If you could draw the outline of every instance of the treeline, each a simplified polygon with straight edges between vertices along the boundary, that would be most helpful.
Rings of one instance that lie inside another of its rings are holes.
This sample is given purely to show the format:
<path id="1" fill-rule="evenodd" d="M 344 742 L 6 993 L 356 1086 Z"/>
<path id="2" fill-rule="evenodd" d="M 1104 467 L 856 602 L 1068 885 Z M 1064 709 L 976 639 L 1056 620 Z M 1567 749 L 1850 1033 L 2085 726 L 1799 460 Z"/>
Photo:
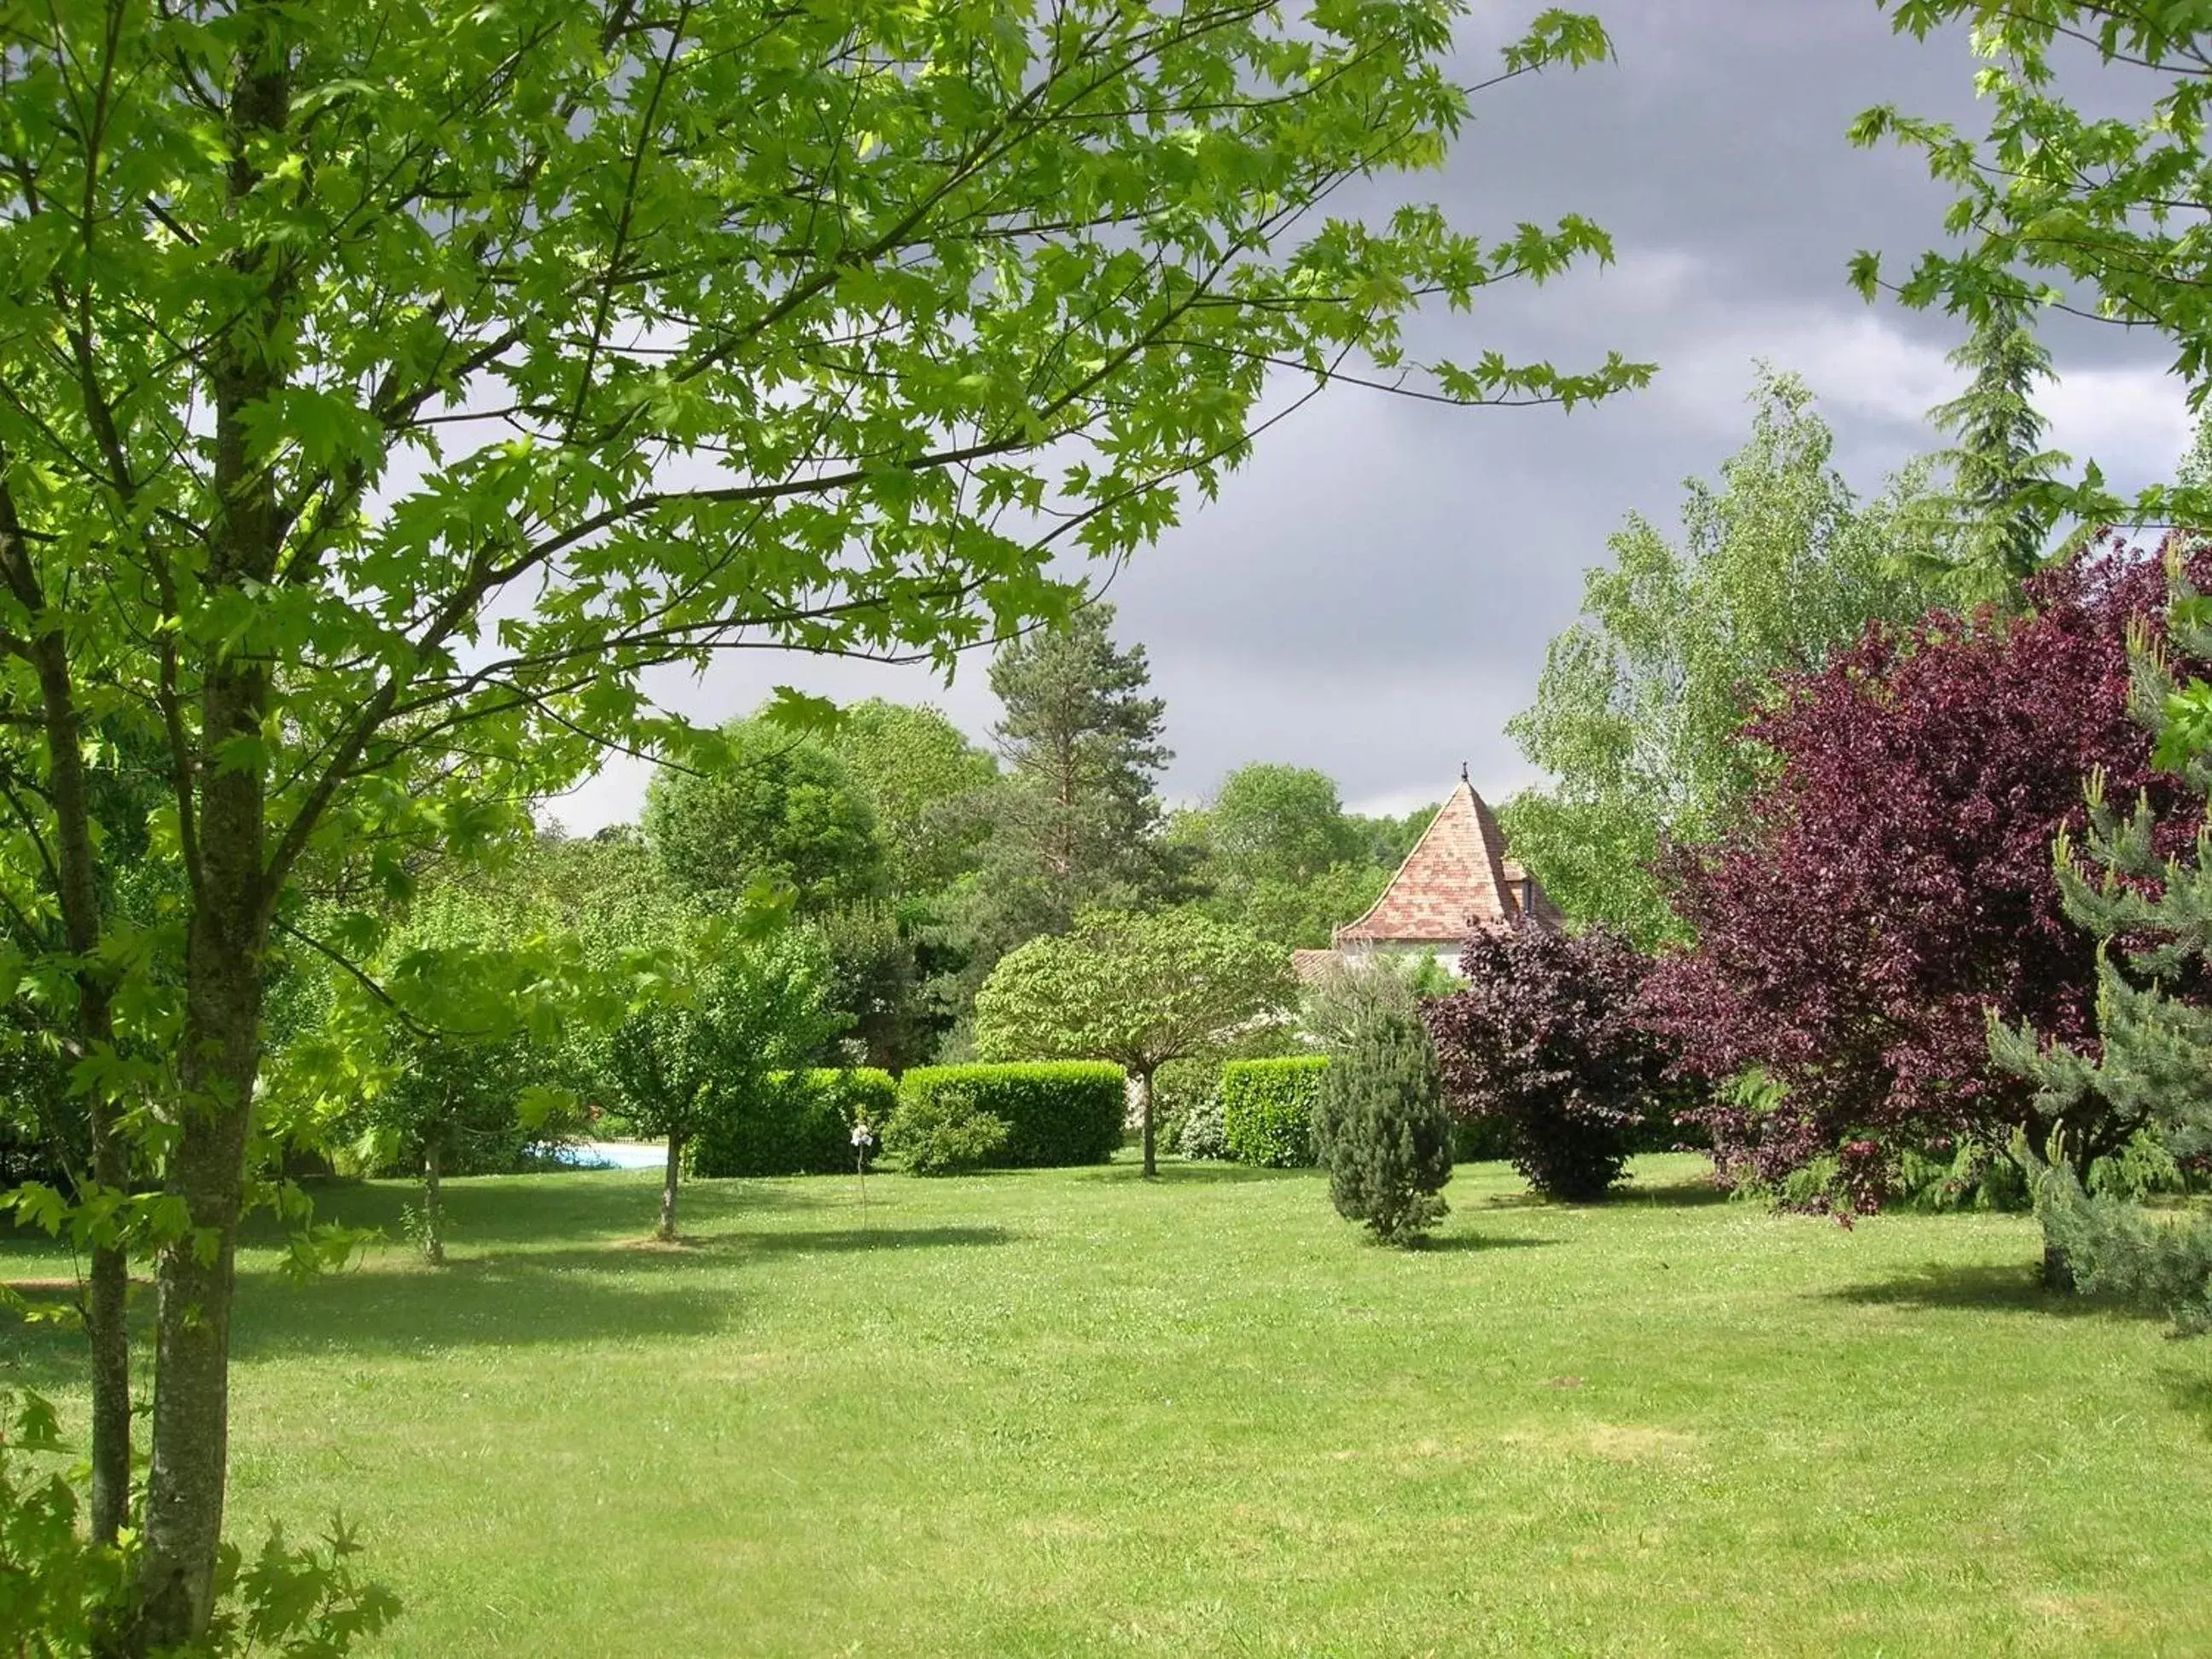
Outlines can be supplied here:
<path id="1" fill-rule="evenodd" d="M 273 1027 L 271 1109 L 319 1116 L 311 1138 L 356 1168 L 441 1176 L 514 1168 L 547 1139 L 586 1129 L 688 1139 L 706 1091 L 807 1066 L 910 1067 L 972 1058 L 974 1001 L 996 964 L 1030 940 L 1066 933 L 1085 913 L 1186 909 L 1282 949 L 1319 945 L 1376 897 L 1435 810 L 1375 818 L 1345 811 L 1334 781 L 1314 769 L 1261 763 L 1233 771 L 1203 806 L 1170 811 L 1158 786 L 1170 756 L 1143 647 L 1117 644 L 1110 605 L 1081 610 L 1065 629 L 1018 637 L 996 653 L 988 676 L 1001 711 L 985 747 L 933 708 L 872 700 L 840 709 L 785 701 L 726 726 L 654 775 L 639 820 L 578 837 L 549 826 L 493 858 L 429 863 L 411 874 L 412 895 L 374 952 L 354 961 L 337 949 L 295 954 Z M 374 1031 L 376 1062 L 322 1070 L 338 1039 Z M 343 901 L 333 895 L 299 929 L 302 937 L 343 936 Z"/>

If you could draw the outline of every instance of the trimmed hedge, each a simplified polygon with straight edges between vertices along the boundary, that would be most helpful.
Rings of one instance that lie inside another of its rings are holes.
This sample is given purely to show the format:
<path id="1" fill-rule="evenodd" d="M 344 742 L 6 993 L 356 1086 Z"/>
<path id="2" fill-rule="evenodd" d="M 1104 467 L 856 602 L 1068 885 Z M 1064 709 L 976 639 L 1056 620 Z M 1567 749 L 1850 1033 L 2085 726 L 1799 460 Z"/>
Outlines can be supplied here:
<path id="1" fill-rule="evenodd" d="M 1240 1163 L 1276 1168 L 1311 1167 L 1316 1161 L 1312 1131 L 1313 1109 L 1328 1061 L 1325 1054 L 1231 1061 L 1223 1066 L 1220 1089 L 1225 1139 L 1230 1157 Z"/>
<path id="2" fill-rule="evenodd" d="M 854 1067 L 768 1073 L 750 1086 L 718 1090 L 691 1149 L 691 1172 L 704 1178 L 836 1173 L 853 1170 L 856 1159 L 850 1137 L 854 1121 L 864 1118 L 880 1133 L 897 1107 L 898 1085 L 887 1072 Z"/>
<path id="3" fill-rule="evenodd" d="M 906 1072 L 900 1088 L 901 1111 L 946 1091 L 960 1095 L 967 1110 L 999 1118 L 1008 1127 L 1005 1146 L 990 1159 L 996 1167 L 1045 1167 L 1101 1163 L 1109 1160 L 1121 1144 L 1126 1106 L 1126 1081 L 1121 1067 L 1103 1062 L 1071 1061 L 919 1067 Z"/>

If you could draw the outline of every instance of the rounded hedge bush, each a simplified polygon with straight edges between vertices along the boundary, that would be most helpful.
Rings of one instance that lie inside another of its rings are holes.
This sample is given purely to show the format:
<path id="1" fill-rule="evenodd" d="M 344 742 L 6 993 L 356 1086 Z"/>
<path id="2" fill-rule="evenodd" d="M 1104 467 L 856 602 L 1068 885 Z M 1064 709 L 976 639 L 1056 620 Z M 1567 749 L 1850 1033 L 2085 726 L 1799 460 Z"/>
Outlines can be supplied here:
<path id="1" fill-rule="evenodd" d="M 1125 1074 L 1120 1066 L 1096 1061 L 1056 1061 L 922 1067 L 907 1071 L 900 1086 L 900 1115 L 946 1091 L 957 1092 L 972 1115 L 998 1118 L 1007 1127 L 1004 1146 L 988 1159 L 996 1167 L 1048 1167 L 1100 1163 L 1109 1160 L 1121 1144 L 1127 1099 Z"/>
<path id="2" fill-rule="evenodd" d="M 1312 1167 L 1316 1162 L 1312 1130 L 1313 1109 L 1328 1060 L 1324 1055 L 1231 1061 L 1223 1066 L 1220 1088 L 1224 1138 L 1230 1157 L 1241 1163 L 1275 1168 Z"/>

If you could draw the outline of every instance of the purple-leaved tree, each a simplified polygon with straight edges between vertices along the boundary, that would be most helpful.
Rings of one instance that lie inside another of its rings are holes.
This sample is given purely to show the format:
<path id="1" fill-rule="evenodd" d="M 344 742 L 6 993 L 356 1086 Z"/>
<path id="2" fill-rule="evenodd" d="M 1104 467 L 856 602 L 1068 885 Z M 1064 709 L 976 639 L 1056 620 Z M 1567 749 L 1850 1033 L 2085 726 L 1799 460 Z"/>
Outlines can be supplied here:
<path id="1" fill-rule="evenodd" d="M 1847 1214 L 1879 1206 L 1899 1151 L 2031 1126 L 2030 1086 L 1991 1066 L 1986 1034 L 1990 1012 L 2076 1045 L 2094 1043 L 2095 943 L 2063 915 L 2051 868 L 2054 837 L 2082 823 L 2084 781 L 2101 767 L 2114 800 L 2147 796 L 2177 846 L 2193 833 L 2193 816 L 2172 781 L 2153 771 L 2147 732 L 2130 717 L 2129 630 L 2162 638 L 2166 580 L 2155 559 L 2115 546 L 2087 550 L 2029 582 L 2030 612 L 2015 619 L 1934 613 L 1905 633 L 1874 629 L 1820 672 L 1785 683 L 1779 704 L 1747 726 L 1781 762 L 1732 836 L 1674 859 L 1678 906 L 1698 942 L 1662 959 L 1645 988 L 1645 1018 L 1682 1052 L 1684 1070 L 1717 1086 L 1754 1074 L 1777 1088 L 1719 1091 L 1689 1115 L 1709 1130 L 1723 1180 L 1776 1182 L 1828 1156 L 1838 1158 L 1838 1180 L 1817 1202 Z M 2112 1148 L 2092 1133 L 2075 1151 L 2083 1163 Z"/>

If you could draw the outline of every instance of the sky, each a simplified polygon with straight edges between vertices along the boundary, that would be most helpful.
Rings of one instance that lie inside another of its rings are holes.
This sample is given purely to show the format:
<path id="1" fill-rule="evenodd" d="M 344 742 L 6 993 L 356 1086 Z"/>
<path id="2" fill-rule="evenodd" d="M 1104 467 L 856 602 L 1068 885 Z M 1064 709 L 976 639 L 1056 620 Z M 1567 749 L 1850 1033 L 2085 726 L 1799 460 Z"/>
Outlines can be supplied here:
<path id="1" fill-rule="evenodd" d="M 1357 810 L 1401 811 L 1443 795 L 1465 762 L 1479 790 L 1496 801 L 1538 779 L 1502 728 L 1533 696 L 1547 641 L 1576 618 L 1583 575 L 1632 511 L 1672 526 L 1688 476 L 1709 476 L 1748 435 L 1747 396 L 1759 360 L 1802 376 L 1838 435 L 1837 465 L 1865 495 L 1905 459 L 1941 444 L 1922 417 L 1960 384 L 1944 359 L 1961 337 L 1949 319 L 1863 301 L 1844 280 L 1853 251 L 1876 247 L 1899 266 L 1939 240 L 1945 197 L 1908 152 L 1855 149 L 1844 136 L 1854 114 L 1877 102 L 1972 124 L 1972 59 L 1963 36 L 1899 40 L 1870 0 L 1595 0 L 1614 38 L 1615 62 L 1523 79 L 1487 93 L 1442 172 L 1395 179 L 1372 201 L 1436 200 L 1478 234 L 1581 212 L 1615 239 L 1615 264 L 1543 287 L 1497 290 L 1471 312 L 1424 318 L 1413 338 L 1424 351 L 1466 360 L 1489 348 L 1571 366 L 1614 350 L 1660 365 L 1650 390 L 1577 410 L 1446 408 L 1340 386 L 1267 433 L 1247 466 L 1120 574 L 1110 587 L 1121 641 L 1145 645 L 1176 757 L 1161 783 L 1173 802 L 1202 803 L 1237 765 L 1263 759 L 1321 768 Z M 2120 487 L 2170 477 L 2191 423 L 2155 343 L 2083 323 L 2045 331 L 2063 378 L 2041 398 L 2055 447 L 2100 463 Z M 748 714 L 779 683 L 843 700 L 873 695 L 936 704 L 981 741 L 996 717 L 981 657 L 969 658 L 948 686 L 922 670 L 738 653 L 742 659 L 654 684 L 661 701 L 699 720 Z M 637 816 L 648 768 L 621 757 L 548 813 L 578 832 Z M 1495 72 L 1496 48 L 1541 9 L 1535 0 L 1478 0 L 1460 31 L 1455 71 L 1470 85 Z"/>

